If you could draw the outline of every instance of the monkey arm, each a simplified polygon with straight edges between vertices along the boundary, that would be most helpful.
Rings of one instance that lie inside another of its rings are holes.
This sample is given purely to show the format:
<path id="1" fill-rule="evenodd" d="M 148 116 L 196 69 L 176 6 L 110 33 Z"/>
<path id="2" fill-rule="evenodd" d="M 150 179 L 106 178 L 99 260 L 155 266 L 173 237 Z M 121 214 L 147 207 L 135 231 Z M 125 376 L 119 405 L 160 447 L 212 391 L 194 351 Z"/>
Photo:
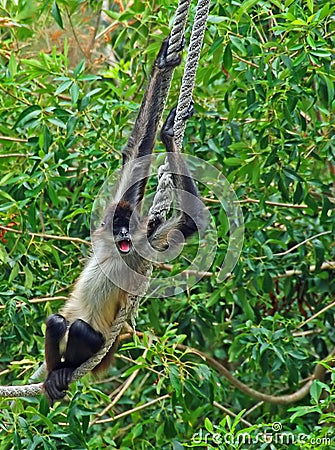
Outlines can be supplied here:
<path id="1" fill-rule="evenodd" d="M 136 205 L 140 203 L 143 197 L 150 165 L 150 156 L 152 153 L 156 137 L 160 116 L 165 100 L 165 93 L 163 87 L 164 81 L 168 75 L 172 73 L 175 67 L 180 64 L 181 60 L 180 56 L 171 61 L 167 62 L 167 54 L 169 43 L 168 37 L 163 42 L 150 74 L 149 80 L 133 130 L 123 151 L 123 165 L 129 162 L 134 161 L 143 156 L 148 157 L 142 160 L 137 161 L 128 168 L 122 169 L 119 185 L 122 190 L 120 197 L 120 201 L 128 201 L 131 205 Z"/>

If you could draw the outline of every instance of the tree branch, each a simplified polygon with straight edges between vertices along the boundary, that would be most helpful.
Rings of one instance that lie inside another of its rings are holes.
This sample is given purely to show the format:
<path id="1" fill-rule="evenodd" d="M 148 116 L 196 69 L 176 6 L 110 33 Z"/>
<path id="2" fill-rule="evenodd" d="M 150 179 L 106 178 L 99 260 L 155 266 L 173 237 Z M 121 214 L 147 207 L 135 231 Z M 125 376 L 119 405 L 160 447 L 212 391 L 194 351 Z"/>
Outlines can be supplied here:
<path id="1" fill-rule="evenodd" d="M 331 233 L 331 231 L 325 231 L 327 232 L 322 232 L 310 237 L 299 243 L 287 250 L 286 251 L 274 254 L 272 255 L 275 256 L 284 256 L 290 253 L 306 243 L 317 238 L 321 236 L 326 235 Z"/>
<path id="2" fill-rule="evenodd" d="M 52 235 L 41 233 L 35 233 L 27 231 L 26 232 L 8 227 L 0 225 L 0 229 L 17 234 L 21 234 L 22 235 L 26 233 L 33 238 L 38 237 L 46 239 L 51 239 L 67 241 L 80 243 L 88 246 L 91 245 L 89 241 L 86 241 L 80 238 L 73 237 L 67 236 L 62 236 Z"/>

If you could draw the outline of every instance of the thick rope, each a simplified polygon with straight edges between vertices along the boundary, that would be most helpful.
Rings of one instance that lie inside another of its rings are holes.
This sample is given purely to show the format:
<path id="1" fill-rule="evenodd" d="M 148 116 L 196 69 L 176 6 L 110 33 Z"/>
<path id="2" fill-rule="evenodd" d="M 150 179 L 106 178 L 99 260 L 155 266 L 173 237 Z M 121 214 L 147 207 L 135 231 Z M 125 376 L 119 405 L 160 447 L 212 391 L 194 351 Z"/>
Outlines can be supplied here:
<path id="1" fill-rule="evenodd" d="M 157 220 L 160 221 L 164 221 L 170 209 L 173 198 L 174 186 L 172 178 L 169 172 L 169 166 L 166 161 L 165 164 L 158 169 L 158 183 L 152 206 L 149 211 L 149 222 Z M 176 13 L 169 40 L 169 44 L 167 56 L 167 61 L 171 61 L 178 57 L 181 47 L 183 43 L 186 23 L 190 6 L 191 0 L 180 0 Z M 161 99 L 162 101 L 159 110 L 159 117 L 161 120 L 170 88 L 172 79 L 173 71 L 172 72 L 167 73 L 162 83 L 161 92 Z"/>
<path id="2" fill-rule="evenodd" d="M 195 78 L 201 51 L 207 21 L 210 2 L 209 0 L 199 0 L 197 7 L 191 35 L 188 55 L 185 66 L 177 107 L 176 117 L 174 127 L 175 140 L 178 151 L 181 151 L 182 144 L 186 123 L 184 119 L 188 112 L 192 101 L 192 95 L 195 82 Z M 170 210 L 174 195 L 174 184 L 169 169 L 169 165 L 166 159 L 164 166 L 162 166 L 158 172 L 158 184 L 152 206 L 149 211 L 149 221 L 154 220 L 164 221 L 169 210 Z M 171 32 L 169 46 L 169 52 L 174 52 L 177 47 L 174 31 L 179 35 L 180 31 L 180 27 L 177 22 Z M 187 5 L 180 5 L 181 9 Z"/>
<path id="3" fill-rule="evenodd" d="M 190 44 L 181 87 L 178 102 L 175 122 L 174 126 L 175 140 L 178 149 L 181 150 L 185 127 L 185 117 L 189 110 L 192 100 L 192 94 L 195 82 L 195 78 L 201 51 L 208 15 L 210 3 L 210 0 L 199 0 L 197 7 L 193 26 L 190 40 Z"/>
<path id="4" fill-rule="evenodd" d="M 176 13 L 169 40 L 169 45 L 167 55 L 167 60 L 168 62 L 177 58 L 180 52 L 181 47 L 183 42 L 186 23 L 191 0 L 180 0 L 177 8 Z M 160 96 L 161 100 L 161 104 L 159 106 L 158 113 L 159 121 L 163 114 L 171 83 L 174 70 L 173 68 L 170 72 L 165 72 L 165 76 L 162 82 L 161 92 Z"/>
<path id="5" fill-rule="evenodd" d="M 177 8 L 175 17 L 174 21 L 170 35 L 169 47 L 168 49 L 167 60 L 173 60 L 178 56 L 180 49 L 184 36 L 184 32 L 190 6 L 191 0 L 180 0 L 179 4 Z"/>
<path id="6" fill-rule="evenodd" d="M 159 167 L 158 172 L 158 183 L 152 205 L 149 211 L 148 218 L 149 216 L 149 222 L 158 220 L 157 221 L 161 222 L 165 220 L 167 215 L 170 210 L 173 198 L 174 198 L 174 183 L 169 169 L 169 165 L 167 160 L 165 160 L 165 163 Z"/>

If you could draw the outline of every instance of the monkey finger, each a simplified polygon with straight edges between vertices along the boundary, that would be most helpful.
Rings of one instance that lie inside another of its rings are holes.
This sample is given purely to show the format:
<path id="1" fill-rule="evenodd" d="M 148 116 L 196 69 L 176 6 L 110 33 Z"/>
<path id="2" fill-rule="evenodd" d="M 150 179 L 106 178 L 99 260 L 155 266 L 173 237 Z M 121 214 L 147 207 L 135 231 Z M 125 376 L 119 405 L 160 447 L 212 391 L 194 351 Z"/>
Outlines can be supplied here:
<path id="1" fill-rule="evenodd" d="M 55 376 L 54 377 L 55 384 L 60 391 L 67 390 L 70 382 L 71 381 L 72 369 L 66 368 L 62 368 L 54 372 Z"/>
<path id="2" fill-rule="evenodd" d="M 187 111 L 183 116 L 182 119 L 185 121 L 193 116 L 194 112 L 194 102 L 192 99 L 191 102 Z"/>
<path id="3" fill-rule="evenodd" d="M 52 405 L 53 407 L 54 402 L 63 398 L 66 394 L 67 393 L 63 390 L 59 390 L 58 388 L 53 381 L 54 380 L 47 380 L 44 385 L 46 396 L 51 407 Z"/>

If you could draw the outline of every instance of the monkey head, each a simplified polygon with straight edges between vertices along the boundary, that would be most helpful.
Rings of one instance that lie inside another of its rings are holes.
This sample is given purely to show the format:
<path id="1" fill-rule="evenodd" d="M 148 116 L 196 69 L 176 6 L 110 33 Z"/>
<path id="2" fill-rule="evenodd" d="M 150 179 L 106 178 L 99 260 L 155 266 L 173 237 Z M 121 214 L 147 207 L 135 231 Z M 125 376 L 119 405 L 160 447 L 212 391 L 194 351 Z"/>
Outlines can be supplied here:
<path id="1" fill-rule="evenodd" d="M 134 210 L 129 202 L 125 201 L 122 201 L 117 204 L 111 205 L 107 210 L 104 218 L 101 224 L 101 229 L 108 232 L 109 234 L 113 236 L 113 240 L 119 252 L 124 255 L 130 253 L 132 249 L 132 237 L 139 224 L 139 219 L 137 211 Z"/>

